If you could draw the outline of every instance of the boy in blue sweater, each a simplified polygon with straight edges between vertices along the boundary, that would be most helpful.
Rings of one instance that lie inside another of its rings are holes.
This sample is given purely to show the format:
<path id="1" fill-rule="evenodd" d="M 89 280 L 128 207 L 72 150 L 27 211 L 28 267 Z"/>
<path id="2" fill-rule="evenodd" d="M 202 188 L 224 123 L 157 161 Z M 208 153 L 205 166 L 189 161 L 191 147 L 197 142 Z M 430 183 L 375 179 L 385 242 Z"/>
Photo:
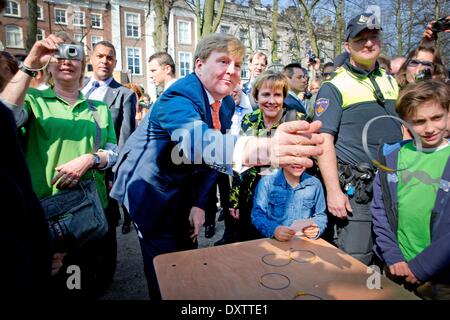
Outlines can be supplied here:
<path id="1" fill-rule="evenodd" d="M 400 94 L 396 108 L 401 118 L 410 124 L 421 140 L 422 150 L 417 149 L 415 142 L 410 140 L 392 145 L 385 145 L 383 151 L 385 168 L 379 171 L 374 183 L 374 198 L 371 206 L 375 238 L 374 252 L 384 260 L 388 267 L 388 276 L 404 284 L 406 288 L 413 290 L 417 295 L 425 299 L 450 299 L 450 149 L 449 141 L 446 136 L 450 96 L 449 87 L 443 82 L 431 80 L 407 86 Z"/>
<path id="2" fill-rule="evenodd" d="M 285 165 L 282 170 L 278 170 L 275 174 L 266 176 L 261 179 L 257 186 L 252 213 L 252 222 L 257 229 L 266 237 L 273 237 L 280 241 L 288 241 L 296 234 L 295 230 L 289 227 L 296 219 L 306 219 L 313 218 L 315 223 L 307 227 L 302 230 L 305 236 L 311 239 L 316 239 L 321 235 L 326 227 L 327 223 L 326 209 L 323 188 L 320 181 L 316 178 L 307 174 L 304 167 L 297 165 Z"/>

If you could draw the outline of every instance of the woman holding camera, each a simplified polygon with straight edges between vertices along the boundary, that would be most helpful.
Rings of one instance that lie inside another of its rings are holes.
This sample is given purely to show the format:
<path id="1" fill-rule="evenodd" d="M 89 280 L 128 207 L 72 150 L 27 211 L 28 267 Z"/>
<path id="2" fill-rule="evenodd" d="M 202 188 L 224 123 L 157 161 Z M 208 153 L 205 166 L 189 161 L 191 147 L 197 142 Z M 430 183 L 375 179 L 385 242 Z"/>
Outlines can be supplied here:
<path id="1" fill-rule="evenodd" d="M 409 53 L 404 64 L 400 68 L 396 76 L 396 79 L 400 88 L 403 89 L 407 84 L 432 79 L 445 81 L 447 78 L 447 73 L 445 68 L 441 68 L 442 64 L 439 52 L 432 46 L 419 45 L 419 47 Z"/>
<path id="2" fill-rule="evenodd" d="M 100 134 L 89 103 L 79 90 L 84 75 L 85 61 L 83 49 L 64 32 L 36 42 L 13 79 L 7 85 L 0 97 L 14 113 L 17 126 L 26 129 L 26 157 L 31 174 L 33 188 L 39 199 L 59 193 L 61 190 L 75 188 L 82 180 L 93 179 L 103 208 L 107 206 L 107 196 L 104 175 L 102 170 L 114 165 L 117 158 L 116 138 L 110 112 L 104 103 L 97 101 L 91 101 L 98 114 Z M 88 244 L 81 251 L 71 248 L 64 262 L 79 265 L 83 273 L 81 287 L 90 294 L 89 264 L 89 252 L 93 246 Z M 44 65 L 49 75 L 48 83 L 51 88 L 41 91 L 27 87 L 38 69 L 44 69 Z M 67 276 L 65 268 L 58 273 L 63 288 L 67 288 L 65 284 Z M 99 150 L 94 150 L 95 144 L 99 143 Z M 59 248 L 62 252 L 68 248 Z M 101 139 L 95 143 L 96 137 Z M 71 290 L 80 292 L 83 290 Z"/>

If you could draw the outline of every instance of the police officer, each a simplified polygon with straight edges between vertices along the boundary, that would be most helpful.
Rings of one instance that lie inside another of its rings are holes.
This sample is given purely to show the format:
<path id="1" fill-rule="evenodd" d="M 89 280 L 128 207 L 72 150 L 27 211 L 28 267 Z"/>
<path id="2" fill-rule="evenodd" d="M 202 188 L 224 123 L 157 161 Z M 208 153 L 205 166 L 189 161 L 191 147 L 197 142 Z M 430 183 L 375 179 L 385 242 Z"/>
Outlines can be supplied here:
<path id="1" fill-rule="evenodd" d="M 373 176 L 369 157 L 364 151 L 362 143 L 362 131 L 367 122 L 380 115 L 396 115 L 395 102 L 398 92 L 397 82 L 378 66 L 377 59 L 381 50 L 380 27 L 373 15 L 365 13 L 352 18 L 347 25 L 344 46 L 349 55 L 342 66 L 335 71 L 331 78 L 324 82 L 318 94 L 315 106 L 314 120 L 321 120 L 323 124 L 321 134 L 324 138 L 324 154 L 318 157 L 318 163 L 326 189 L 328 210 L 336 218 L 335 239 L 338 247 L 355 258 L 368 265 L 372 263 L 372 245 L 371 214 L 369 208 L 371 197 L 371 180 Z M 398 141 L 402 139 L 401 125 L 391 118 L 382 118 L 372 123 L 368 132 L 368 145 L 371 154 L 375 156 L 380 143 Z"/>

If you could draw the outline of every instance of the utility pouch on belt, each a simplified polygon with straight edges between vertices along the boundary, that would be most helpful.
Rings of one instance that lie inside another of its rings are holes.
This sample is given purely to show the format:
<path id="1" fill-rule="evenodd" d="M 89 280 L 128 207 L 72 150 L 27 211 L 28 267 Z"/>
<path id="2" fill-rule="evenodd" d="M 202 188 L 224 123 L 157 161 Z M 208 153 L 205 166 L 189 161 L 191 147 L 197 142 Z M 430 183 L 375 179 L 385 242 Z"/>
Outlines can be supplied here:
<path id="1" fill-rule="evenodd" d="M 355 165 L 348 164 L 338 163 L 338 171 L 340 184 L 343 191 L 350 197 L 355 197 L 355 202 L 362 204 L 366 204 L 370 202 L 372 198 L 373 194 L 373 181 L 376 173 L 374 169 L 367 163 L 358 163 L 355 167 Z"/>

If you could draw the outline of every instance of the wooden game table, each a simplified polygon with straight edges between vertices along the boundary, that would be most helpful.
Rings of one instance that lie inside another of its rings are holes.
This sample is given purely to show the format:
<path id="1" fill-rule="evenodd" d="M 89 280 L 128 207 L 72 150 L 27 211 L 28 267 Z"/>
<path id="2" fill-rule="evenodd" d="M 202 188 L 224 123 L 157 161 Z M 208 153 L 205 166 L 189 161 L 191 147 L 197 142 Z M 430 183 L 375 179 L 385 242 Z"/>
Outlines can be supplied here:
<path id="1" fill-rule="evenodd" d="M 363 264 L 347 254 L 321 239 L 311 240 L 304 238 L 295 238 L 288 243 L 266 238 L 251 241 L 159 255 L 154 260 L 157 277 L 163 299 L 184 300 L 228 300 L 257 299 L 270 300 L 313 299 L 317 300 L 354 299 L 418 299 L 416 296 Z"/>

